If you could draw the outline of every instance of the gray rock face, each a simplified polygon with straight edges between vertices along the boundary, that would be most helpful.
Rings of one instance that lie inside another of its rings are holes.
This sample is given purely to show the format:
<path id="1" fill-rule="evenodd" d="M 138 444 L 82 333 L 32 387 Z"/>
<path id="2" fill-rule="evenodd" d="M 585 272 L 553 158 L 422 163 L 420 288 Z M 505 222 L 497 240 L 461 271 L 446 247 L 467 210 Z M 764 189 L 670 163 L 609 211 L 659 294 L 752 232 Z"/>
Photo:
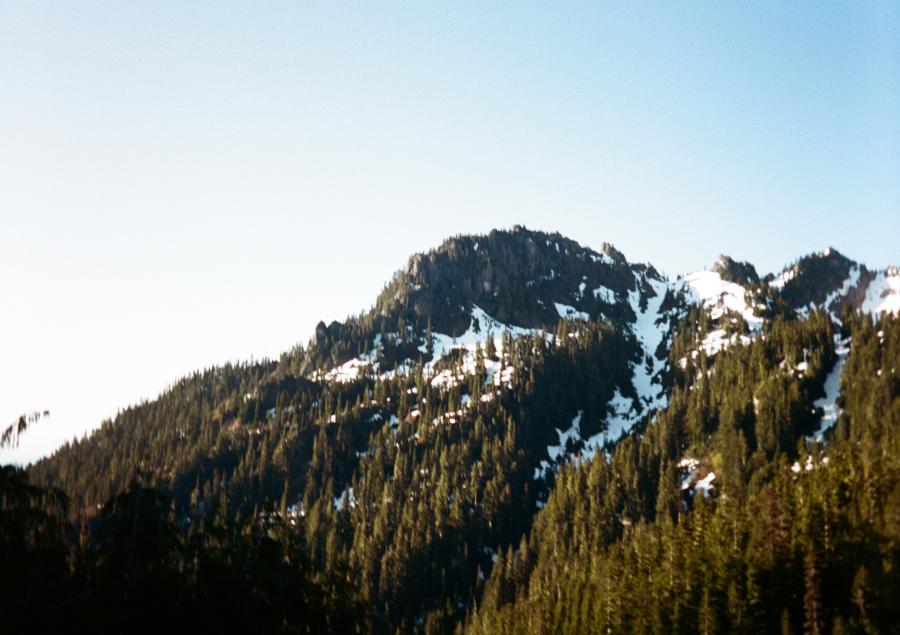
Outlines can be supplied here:
<path id="1" fill-rule="evenodd" d="M 760 279 L 755 267 L 749 262 L 736 261 L 726 255 L 720 255 L 715 264 L 713 270 L 719 273 L 722 279 L 742 285 L 746 285 L 758 283 Z"/>
<path id="2" fill-rule="evenodd" d="M 376 302 L 376 312 L 386 317 L 404 313 L 408 322 L 424 324 L 429 319 L 435 331 L 457 336 L 468 327 L 471 308 L 475 304 L 500 321 L 528 328 L 552 328 L 560 317 L 555 303 L 567 305 L 594 318 L 602 315 L 611 321 L 631 319 L 630 311 L 618 302 L 610 302 L 608 293 L 593 293 L 600 288 L 609 289 L 620 298 L 626 298 L 635 283 L 634 270 L 644 270 L 642 265 L 630 266 L 622 254 L 609 244 L 604 244 L 603 254 L 596 252 L 560 235 L 533 231 L 520 226 L 508 231 L 493 231 L 487 236 L 459 236 L 448 240 L 432 251 L 414 256 L 403 270 L 397 274 Z"/>
<path id="3" fill-rule="evenodd" d="M 687 310 L 687 299 L 678 284 L 665 282 L 652 266 L 628 262 L 624 255 L 607 242 L 597 252 L 559 234 L 534 231 L 518 225 L 510 230 L 495 230 L 486 235 L 463 235 L 452 237 L 430 251 L 412 256 L 381 292 L 372 309 L 343 323 L 319 324 L 302 365 L 304 369 L 331 368 L 379 347 L 382 371 L 419 359 L 429 326 L 433 332 L 457 338 L 471 326 L 474 306 L 505 325 L 554 332 L 561 318 L 603 320 L 621 332 L 633 335 L 637 316 L 648 311 L 648 302 L 665 290 L 654 308 L 671 329 Z M 787 318 L 814 303 L 838 317 L 845 308 L 860 309 L 874 274 L 831 248 L 823 252 L 802 257 L 777 277 L 769 273 L 762 281 L 753 264 L 721 255 L 713 268 L 723 280 L 738 284 L 751 294 L 770 294 L 769 308 L 760 309 L 769 320 L 777 312 Z M 666 356 L 665 340 L 654 353 L 660 360 Z M 752 289 L 769 282 L 769 289 Z"/>

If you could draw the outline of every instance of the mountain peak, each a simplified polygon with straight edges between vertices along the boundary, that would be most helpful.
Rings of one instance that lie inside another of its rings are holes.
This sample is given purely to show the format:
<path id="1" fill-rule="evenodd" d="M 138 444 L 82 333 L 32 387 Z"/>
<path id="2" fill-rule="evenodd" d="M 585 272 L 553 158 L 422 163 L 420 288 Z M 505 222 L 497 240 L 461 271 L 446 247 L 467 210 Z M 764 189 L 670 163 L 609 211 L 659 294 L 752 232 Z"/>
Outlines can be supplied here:
<path id="1" fill-rule="evenodd" d="M 832 303 L 834 293 L 843 289 L 842 297 L 860 282 L 860 275 L 866 278 L 863 282 L 868 283 L 867 270 L 832 247 L 828 247 L 823 251 L 804 256 L 775 276 L 770 274 L 766 279 L 772 287 L 778 288 L 788 305 L 796 309 L 806 307 L 812 304 L 823 306 Z"/>
<path id="2" fill-rule="evenodd" d="M 670 283 L 649 264 L 632 264 L 607 241 L 596 251 L 556 232 L 550 233 L 517 225 L 509 229 L 495 229 L 486 234 L 459 234 L 429 250 L 413 255 L 384 288 L 370 311 L 341 323 L 319 324 L 300 367 L 306 372 L 318 372 L 353 362 L 376 365 L 386 373 L 420 359 L 429 333 L 454 340 L 479 327 L 481 313 L 505 330 L 553 333 L 561 320 L 600 320 L 627 331 L 634 331 L 636 318 L 653 314 L 654 334 L 658 317 L 671 327 L 686 303 L 702 304 L 712 315 L 740 315 L 753 331 L 762 326 L 760 290 L 751 288 L 761 281 L 754 265 L 720 254 L 711 271 L 690 273 L 683 282 Z M 769 274 L 764 280 L 786 308 L 805 315 L 812 305 L 826 310 L 837 320 L 845 307 L 875 313 L 897 310 L 900 285 L 897 276 L 871 272 L 830 248 L 802 257 L 777 276 Z M 652 311 L 649 301 L 655 297 L 661 305 Z M 652 346 L 651 356 L 659 352 Z"/>
<path id="3" fill-rule="evenodd" d="M 603 242 L 601 246 L 601 253 L 609 257 L 615 261 L 623 263 L 627 263 L 627 259 L 625 258 L 624 254 L 615 248 L 612 244 L 607 242 Z"/>
<path id="4" fill-rule="evenodd" d="M 720 255 L 717 259 L 713 269 L 724 280 L 742 285 L 754 284 L 759 282 L 760 278 L 754 266 L 748 262 L 737 261 L 726 255 Z"/>
<path id="5" fill-rule="evenodd" d="M 633 272 L 623 254 L 607 243 L 597 252 L 559 234 L 534 230 L 518 225 L 509 230 L 494 230 L 486 235 L 459 235 L 446 240 L 436 248 L 412 256 L 404 268 L 395 275 L 376 301 L 375 314 L 396 318 L 402 315 L 407 322 L 423 324 L 430 321 L 436 331 L 456 336 L 468 327 L 472 307 L 476 305 L 501 322 L 527 328 L 552 327 L 561 316 L 554 304 L 576 307 L 577 311 L 596 316 L 602 311 L 602 299 L 593 291 L 601 287 L 624 297 L 634 286 Z"/>

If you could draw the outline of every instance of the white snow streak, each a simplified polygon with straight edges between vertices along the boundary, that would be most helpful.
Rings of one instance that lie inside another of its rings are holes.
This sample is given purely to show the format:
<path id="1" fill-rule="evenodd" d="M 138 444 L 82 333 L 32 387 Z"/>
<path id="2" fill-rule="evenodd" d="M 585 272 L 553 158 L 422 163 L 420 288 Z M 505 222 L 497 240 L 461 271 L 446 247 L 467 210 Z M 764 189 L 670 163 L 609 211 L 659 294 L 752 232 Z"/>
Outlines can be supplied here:
<path id="1" fill-rule="evenodd" d="M 836 345 L 837 359 L 833 368 L 826 378 L 824 383 L 825 397 L 819 399 L 814 402 L 814 406 L 823 408 L 824 412 L 819 430 L 814 433 L 811 438 L 817 441 L 823 441 L 824 433 L 835 424 L 840 415 L 840 409 L 836 403 L 840 390 L 840 379 L 843 367 L 849 354 L 849 340 Z"/>
<path id="2" fill-rule="evenodd" d="M 644 411 L 664 407 L 667 400 L 661 385 L 653 383 L 653 378 L 664 368 L 666 361 L 656 358 L 656 352 L 665 335 L 665 330 L 659 322 L 661 318 L 660 308 L 669 287 L 665 281 L 647 278 L 655 294 L 647 300 L 646 310 L 640 311 L 640 294 L 637 290 L 629 292 L 629 301 L 636 316 L 632 329 L 642 349 L 642 363 L 633 367 L 633 384 Z M 636 413 L 638 419 L 644 412 Z"/>

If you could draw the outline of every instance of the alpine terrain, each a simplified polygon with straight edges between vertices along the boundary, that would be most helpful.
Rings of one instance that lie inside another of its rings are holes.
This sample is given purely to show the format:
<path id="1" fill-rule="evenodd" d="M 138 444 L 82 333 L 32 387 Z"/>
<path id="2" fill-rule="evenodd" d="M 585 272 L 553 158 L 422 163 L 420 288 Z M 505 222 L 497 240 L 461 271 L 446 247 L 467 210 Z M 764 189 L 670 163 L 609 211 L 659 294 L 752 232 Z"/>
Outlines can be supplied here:
<path id="1" fill-rule="evenodd" d="M 411 259 L 386 285 L 370 309 L 340 322 L 320 323 L 311 338 L 273 360 L 208 368 L 181 379 L 156 400 L 127 407 L 93 434 L 24 469 L 8 466 L 0 472 L 1 631 L 7 634 L 35 628 L 118 632 L 137 629 L 245 632 L 506 633 L 900 633 L 900 270 L 872 270 L 832 249 L 802 257 L 780 271 L 766 274 L 724 255 L 706 270 L 671 278 L 605 244 L 596 251 L 560 235 L 519 228 L 454 238 Z"/>

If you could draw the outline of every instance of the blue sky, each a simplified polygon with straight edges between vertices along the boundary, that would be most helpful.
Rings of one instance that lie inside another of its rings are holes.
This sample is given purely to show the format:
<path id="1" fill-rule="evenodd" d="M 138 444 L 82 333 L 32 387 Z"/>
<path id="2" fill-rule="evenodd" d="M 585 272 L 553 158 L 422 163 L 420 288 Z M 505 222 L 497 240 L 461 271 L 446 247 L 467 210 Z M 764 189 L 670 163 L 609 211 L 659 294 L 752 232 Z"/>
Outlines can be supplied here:
<path id="1" fill-rule="evenodd" d="M 900 263 L 900 11 L 896 3 L 438 3 L 26 3 L 0 2 L 0 423 L 34 409 L 51 408 L 53 424 L 37 430 L 20 456 L 31 458 L 200 366 L 275 354 L 308 337 L 318 319 L 338 319 L 368 307 L 384 283 L 411 253 L 435 246 L 446 236 L 520 224 L 563 233 L 594 248 L 609 240 L 633 260 L 650 261 L 671 275 L 703 268 L 724 252 L 772 271 L 801 255 L 830 245 L 877 268 Z"/>

